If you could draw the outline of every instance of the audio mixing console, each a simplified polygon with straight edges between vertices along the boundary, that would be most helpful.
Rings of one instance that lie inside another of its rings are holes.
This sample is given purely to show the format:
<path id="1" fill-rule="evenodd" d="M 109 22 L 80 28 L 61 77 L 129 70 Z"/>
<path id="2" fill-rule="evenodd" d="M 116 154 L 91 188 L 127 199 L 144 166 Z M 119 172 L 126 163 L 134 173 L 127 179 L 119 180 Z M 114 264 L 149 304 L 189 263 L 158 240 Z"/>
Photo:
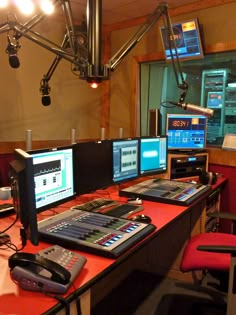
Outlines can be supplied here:
<path id="1" fill-rule="evenodd" d="M 132 197 L 137 197 L 146 200 L 154 201 L 178 205 L 189 205 L 203 194 L 210 190 L 212 186 L 208 185 L 196 184 L 186 182 L 182 182 L 173 180 L 161 179 L 149 179 L 147 180 L 119 191 L 119 196 Z"/>
<path id="2" fill-rule="evenodd" d="M 126 219 L 113 217 L 98 213 L 94 213 L 75 209 L 71 209 L 67 211 L 38 222 L 38 227 L 40 239 L 47 242 L 88 252 L 107 257 L 114 258 L 119 256 L 157 228 L 154 225 L 133 221 Z"/>

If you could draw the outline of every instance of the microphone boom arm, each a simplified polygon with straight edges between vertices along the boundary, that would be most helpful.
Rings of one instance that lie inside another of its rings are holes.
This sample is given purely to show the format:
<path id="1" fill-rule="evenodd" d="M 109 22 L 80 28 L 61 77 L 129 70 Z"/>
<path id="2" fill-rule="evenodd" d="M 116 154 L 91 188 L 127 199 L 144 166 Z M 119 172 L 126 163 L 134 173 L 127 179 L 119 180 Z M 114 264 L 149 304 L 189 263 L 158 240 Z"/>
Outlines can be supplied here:
<path id="1" fill-rule="evenodd" d="M 107 62 L 106 67 L 110 69 L 110 70 L 114 70 L 117 65 L 118 65 L 131 49 L 135 47 L 136 45 L 142 38 L 151 28 L 164 14 L 168 19 L 170 17 L 167 13 L 168 8 L 167 4 L 161 4 L 156 7 L 156 8 L 146 19 L 145 21 L 133 36 L 127 41 L 111 59 Z"/>

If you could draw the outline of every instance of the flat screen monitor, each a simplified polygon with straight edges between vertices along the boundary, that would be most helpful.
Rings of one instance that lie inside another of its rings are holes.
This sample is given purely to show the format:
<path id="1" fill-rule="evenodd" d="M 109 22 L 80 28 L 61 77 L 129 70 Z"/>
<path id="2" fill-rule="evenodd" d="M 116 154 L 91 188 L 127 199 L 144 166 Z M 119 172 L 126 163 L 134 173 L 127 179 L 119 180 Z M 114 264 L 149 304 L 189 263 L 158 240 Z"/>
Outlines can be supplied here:
<path id="1" fill-rule="evenodd" d="M 112 180 L 112 144 L 110 140 L 104 140 L 102 141 L 94 141 L 77 143 L 75 146 L 75 172 L 76 194 L 79 195 L 92 192 L 98 189 L 103 189 L 109 186 L 113 183 Z"/>
<path id="2" fill-rule="evenodd" d="M 168 136 L 168 150 L 194 151 L 205 150 L 206 146 L 206 137 L 207 119 L 205 116 L 196 114 L 167 114 L 166 132 Z"/>
<path id="3" fill-rule="evenodd" d="M 138 177 L 139 173 L 139 139 L 133 139 L 129 138 L 127 139 L 121 139 L 113 140 L 112 147 L 113 172 L 112 178 L 114 183 L 118 183 L 130 180 Z"/>
<path id="4" fill-rule="evenodd" d="M 194 19 L 190 20 L 173 24 L 172 25 L 173 32 L 178 58 L 183 59 L 192 59 L 203 58 L 203 51 L 199 29 L 198 20 Z M 171 60 L 171 50 L 172 52 L 173 58 L 176 58 L 176 52 L 174 48 L 174 44 L 172 36 L 168 34 L 167 27 L 161 27 L 161 36 L 164 49 L 165 55 L 166 60 Z"/>
<path id="5" fill-rule="evenodd" d="M 24 235 L 25 241 L 28 240 L 34 245 L 38 245 L 39 239 L 38 235 L 37 218 L 37 214 L 35 200 L 34 180 L 33 161 L 32 157 L 26 152 L 20 149 L 14 149 L 14 159 L 10 163 L 10 172 L 12 193 L 14 208 L 16 212 L 17 216 L 20 220 L 24 231 Z"/>
<path id="6" fill-rule="evenodd" d="M 74 146 L 65 146 L 67 147 L 48 148 L 46 149 L 30 151 L 28 152 L 31 156 L 33 160 L 34 188 L 35 186 L 35 199 L 37 212 L 39 212 L 52 208 L 65 202 L 71 200 L 75 198 L 74 171 Z"/>
<path id="7" fill-rule="evenodd" d="M 159 136 L 155 137 L 141 137 L 140 140 L 140 174 L 141 176 L 158 174 L 165 173 L 167 170 L 167 163 L 168 159 L 167 150 L 167 136 Z"/>

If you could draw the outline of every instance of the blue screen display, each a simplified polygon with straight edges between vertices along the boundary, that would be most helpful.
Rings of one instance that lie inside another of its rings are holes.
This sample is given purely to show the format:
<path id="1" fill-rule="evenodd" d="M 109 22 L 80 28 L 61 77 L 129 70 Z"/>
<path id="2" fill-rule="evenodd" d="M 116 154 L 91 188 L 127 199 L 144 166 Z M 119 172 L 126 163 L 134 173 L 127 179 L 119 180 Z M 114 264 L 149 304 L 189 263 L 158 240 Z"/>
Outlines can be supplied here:
<path id="1" fill-rule="evenodd" d="M 69 147 L 62 147 L 50 149 L 35 151 L 30 151 L 29 154 L 33 157 L 34 177 L 36 209 L 39 212 L 43 210 L 48 209 L 54 206 L 62 203 L 75 197 L 74 180 L 74 170 L 73 147 L 67 146 Z"/>
<path id="2" fill-rule="evenodd" d="M 161 136 L 157 137 L 148 137 L 140 138 L 140 175 L 156 174 L 161 173 L 165 173 L 167 169 L 167 137 L 165 136 Z"/>
<path id="3" fill-rule="evenodd" d="M 166 132 L 168 136 L 168 149 L 180 149 L 193 150 L 204 149 L 206 144 L 206 125 L 207 119 L 204 115 L 188 114 L 185 115 L 181 114 L 167 114 L 167 119 Z"/>
<path id="4" fill-rule="evenodd" d="M 195 58 L 203 58 L 203 54 L 197 18 L 193 20 L 186 21 L 184 22 L 180 22 L 172 25 L 173 35 L 175 42 L 177 53 L 179 58 L 183 59 L 184 58 L 190 59 Z M 161 36 L 165 52 L 166 59 L 169 60 L 171 59 L 171 51 L 174 58 L 176 55 L 176 53 L 172 36 L 168 35 L 167 28 L 163 27 L 161 29 Z M 170 48 L 171 45 L 171 50 Z"/>

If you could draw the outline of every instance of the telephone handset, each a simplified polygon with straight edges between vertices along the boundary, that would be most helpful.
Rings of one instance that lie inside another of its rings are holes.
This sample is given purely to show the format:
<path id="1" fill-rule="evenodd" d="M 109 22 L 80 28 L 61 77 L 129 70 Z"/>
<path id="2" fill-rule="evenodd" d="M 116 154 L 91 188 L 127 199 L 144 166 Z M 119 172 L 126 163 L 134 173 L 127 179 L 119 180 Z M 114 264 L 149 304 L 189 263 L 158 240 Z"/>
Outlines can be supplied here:
<path id="1" fill-rule="evenodd" d="M 56 293 L 65 293 L 74 280 L 78 275 L 87 261 L 85 257 L 79 254 L 66 249 L 58 245 L 54 245 L 50 247 L 40 251 L 36 255 L 29 253 L 16 253 L 9 257 L 9 266 L 12 279 L 17 282 L 20 287 L 26 290 Z"/>
<path id="2" fill-rule="evenodd" d="M 71 276 L 70 272 L 63 267 L 57 263 L 53 261 L 38 255 L 36 255 L 29 253 L 16 253 L 9 257 L 9 266 L 10 270 L 17 266 L 21 267 L 37 272 L 37 270 L 45 269 L 51 273 L 51 280 L 62 284 L 66 284 L 70 281 Z"/>

